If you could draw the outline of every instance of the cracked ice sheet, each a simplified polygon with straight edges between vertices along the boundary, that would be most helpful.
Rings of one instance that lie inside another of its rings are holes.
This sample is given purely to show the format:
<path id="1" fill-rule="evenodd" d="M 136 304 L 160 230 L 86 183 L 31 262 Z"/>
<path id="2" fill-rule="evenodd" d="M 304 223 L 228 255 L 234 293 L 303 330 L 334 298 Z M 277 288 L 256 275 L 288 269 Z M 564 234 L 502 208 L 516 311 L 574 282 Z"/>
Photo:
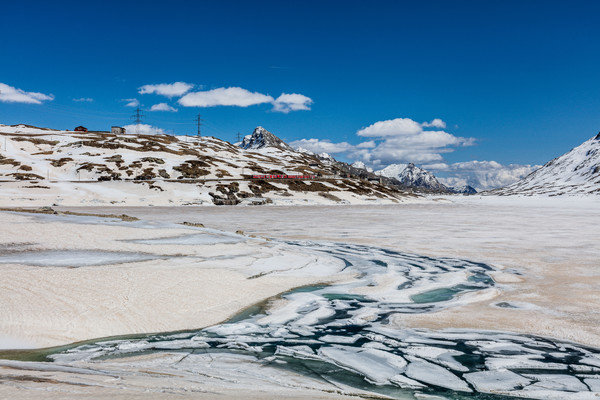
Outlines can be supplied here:
<path id="1" fill-rule="evenodd" d="M 389 383 L 391 378 L 404 371 L 407 363 L 403 358 L 377 349 L 369 349 L 363 350 L 359 348 L 339 346 L 321 348 L 319 352 L 325 359 L 349 368 L 359 373 L 364 376 L 370 381 L 377 385 L 383 385 Z"/>
<path id="2" fill-rule="evenodd" d="M 532 381 L 506 369 L 501 371 L 483 371 L 466 374 L 462 376 L 477 390 L 481 392 L 488 392 L 511 393 L 516 388 L 526 386 Z"/>
<path id="3" fill-rule="evenodd" d="M 415 380 L 432 385 L 449 389 L 461 392 L 472 392 L 472 391 L 465 382 L 446 369 L 437 365 L 424 361 L 418 359 L 414 357 L 407 357 L 409 361 L 405 375 Z"/>
<path id="4" fill-rule="evenodd" d="M 564 392 L 588 392 L 588 387 L 575 377 L 570 375 L 550 374 L 524 374 L 522 375 L 536 382 L 524 388 L 524 390 L 552 390 Z"/>

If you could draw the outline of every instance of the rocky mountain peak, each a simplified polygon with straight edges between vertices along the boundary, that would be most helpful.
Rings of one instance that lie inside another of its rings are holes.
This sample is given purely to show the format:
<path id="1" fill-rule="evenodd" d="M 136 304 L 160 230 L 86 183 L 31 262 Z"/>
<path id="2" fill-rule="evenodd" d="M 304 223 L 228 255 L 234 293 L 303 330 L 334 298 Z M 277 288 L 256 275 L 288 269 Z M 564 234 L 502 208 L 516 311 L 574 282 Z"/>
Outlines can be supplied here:
<path id="1" fill-rule="evenodd" d="M 244 149 L 260 149 L 270 147 L 272 147 L 284 150 L 288 150 L 293 151 L 293 149 L 287 144 L 272 133 L 267 130 L 261 126 L 259 126 L 254 129 L 253 134 L 245 136 L 242 142 L 239 146 Z"/>
<path id="2" fill-rule="evenodd" d="M 445 185 L 441 184 L 433 174 L 426 170 L 417 166 L 413 163 L 407 164 L 392 164 L 385 168 L 377 172 L 377 174 L 388 177 L 397 179 L 402 184 L 406 186 L 441 192 L 447 192 L 450 190 Z"/>

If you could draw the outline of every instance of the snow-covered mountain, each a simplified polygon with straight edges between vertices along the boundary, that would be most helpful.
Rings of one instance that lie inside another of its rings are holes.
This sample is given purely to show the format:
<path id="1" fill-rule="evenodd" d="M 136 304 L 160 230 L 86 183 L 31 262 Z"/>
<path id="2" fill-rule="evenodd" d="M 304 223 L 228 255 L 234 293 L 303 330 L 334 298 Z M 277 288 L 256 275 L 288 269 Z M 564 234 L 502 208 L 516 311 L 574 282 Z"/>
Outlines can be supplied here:
<path id="1" fill-rule="evenodd" d="M 452 192 L 452 190 L 440 183 L 434 175 L 425 169 L 418 167 L 412 163 L 407 164 L 393 164 L 377 172 L 377 174 L 388 177 L 397 179 L 402 185 L 415 188 L 424 189 L 428 191 L 443 192 Z"/>
<path id="2" fill-rule="evenodd" d="M 449 187 L 449 190 L 454 193 L 459 194 L 476 194 L 477 190 L 471 186 L 469 185 L 462 185 L 464 186 Z"/>
<path id="3" fill-rule="evenodd" d="M 372 168 L 366 166 L 363 162 L 359 161 L 355 161 L 352 165 L 351 163 L 351 167 L 359 169 L 363 169 L 370 173 L 374 172 Z"/>
<path id="4" fill-rule="evenodd" d="M 267 130 L 261 126 L 257 126 L 251 135 L 245 136 L 240 146 L 241 148 L 246 149 L 261 149 L 270 147 L 279 149 L 283 150 L 294 151 L 289 145 Z"/>
<path id="5" fill-rule="evenodd" d="M 392 164 L 382 169 L 375 172 L 378 176 L 379 175 L 400 180 L 401 173 L 406 169 L 407 165 L 408 164 Z"/>
<path id="6" fill-rule="evenodd" d="M 445 185 L 441 184 L 433 174 L 426 170 L 417 166 L 413 163 L 409 163 L 399 176 L 399 179 L 401 183 L 407 186 L 418 187 L 436 191 L 447 191 L 448 189 Z"/>
<path id="7" fill-rule="evenodd" d="M 323 152 L 316 155 L 319 160 L 324 163 L 330 165 L 335 164 L 337 161 L 334 157 L 327 153 Z"/>
<path id="8" fill-rule="evenodd" d="M 101 204 L 148 205 L 257 204 L 272 202 L 276 204 L 295 204 L 396 202 L 408 196 L 403 191 L 349 177 L 342 178 L 337 163 L 329 165 L 314 155 L 294 151 L 273 135 L 262 128 L 256 128 L 253 143 L 258 146 L 260 136 L 267 147 L 244 149 L 213 137 L 195 137 L 135 134 L 115 135 L 108 132 L 86 132 L 63 131 L 20 125 L 10 126 L 0 125 L 0 205 L 78 205 Z M 253 178 L 257 175 L 310 175 L 322 178 L 306 180 Z"/>
<path id="9" fill-rule="evenodd" d="M 514 184 L 498 189 L 486 192 L 484 194 L 501 195 L 547 195 L 554 196 L 558 195 L 591 194 L 600 195 L 600 133 L 563 155 L 552 160 L 540 168 Z"/>

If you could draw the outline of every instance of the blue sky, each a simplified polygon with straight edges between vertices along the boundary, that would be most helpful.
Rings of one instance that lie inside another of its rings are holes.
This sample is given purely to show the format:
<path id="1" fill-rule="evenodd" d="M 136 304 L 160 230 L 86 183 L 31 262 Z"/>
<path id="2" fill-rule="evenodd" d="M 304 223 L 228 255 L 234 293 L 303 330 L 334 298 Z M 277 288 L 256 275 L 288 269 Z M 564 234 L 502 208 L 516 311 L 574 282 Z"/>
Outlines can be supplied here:
<path id="1" fill-rule="evenodd" d="M 0 124 L 24 123 L 67 130 L 81 124 L 91 129 L 106 130 L 112 125 L 130 125 L 134 108 L 127 106 L 136 98 L 145 114 L 144 123 L 174 134 L 195 133 L 194 117 L 200 112 L 204 121 L 202 133 L 233 141 L 237 132 L 248 134 L 259 124 L 286 140 L 317 150 L 330 150 L 337 158 L 348 161 L 361 160 L 377 168 L 393 163 L 417 162 L 453 183 L 469 182 L 483 187 L 495 186 L 528 172 L 531 165 L 543 164 L 596 134 L 600 128 L 600 34 L 597 25 L 600 3 L 596 1 L 409 1 L 254 1 L 136 2 L 11 2 L 2 6 L 0 61 Z M 161 103 L 178 111 L 149 111 Z"/>

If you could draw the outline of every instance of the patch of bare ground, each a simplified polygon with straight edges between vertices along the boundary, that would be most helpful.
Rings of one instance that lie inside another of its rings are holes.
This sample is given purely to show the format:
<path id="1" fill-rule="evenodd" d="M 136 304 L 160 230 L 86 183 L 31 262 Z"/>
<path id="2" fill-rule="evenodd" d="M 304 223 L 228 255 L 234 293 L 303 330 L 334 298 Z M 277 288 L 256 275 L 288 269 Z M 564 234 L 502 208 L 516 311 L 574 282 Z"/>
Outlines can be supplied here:
<path id="1" fill-rule="evenodd" d="M 323 192 L 319 192 L 318 195 L 329 200 L 337 202 L 341 202 L 342 200 L 336 196 L 329 193 Z"/>
<path id="2" fill-rule="evenodd" d="M 280 189 L 264 180 L 256 180 L 252 182 L 254 183 L 249 184 L 249 189 L 253 192 L 255 196 L 260 197 L 262 194 L 273 191 L 277 191 Z"/>
<path id="3" fill-rule="evenodd" d="M 12 137 L 11 140 L 18 142 L 26 142 L 24 141 L 30 142 L 37 145 L 45 144 L 54 146 L 61 142 L 58 141 L 41 139 L 39 138 L 28 136 L 19 136 L 17 137 Z"/>
<path id="4" fill-rule="evenodd" d="M 198 178 L 209 174 L 211 172 L 207 169 L 211 166 L 209 164 L 203 161 L 199 160 L 186 160 L 185 162 L 178 166 L 173 167 L 173 169 L 183 174 L 178 178 L 181 179 L 185 178 L 188 179 Z"/>
<path id="5" fill-rule="evenodd" d="M 218 184 L 216 189 L 219 193 L 210 192 L 209 194 L 211 197 L 215 205 L 238 205 L 241 201 L 236 195 L 239 191 L 239 182 L 232 182 L 228 185 L 222 184 Z"/>
<path id="6" fill-rule="evenodd" d="M 140 159 L 141 162 L 146 162 L 156 164 L 161 164 L 159 165 L 165 164 L 165 161 L 163 159 L 155 157 L 145 157 Z"/>
<path id="7" fill-rule="evenodd" d="M 115 163 L 119 168 L 124 162 L 124 161 L 121 155 L 115 155 L 107 157 L 103 158 L 106 162 L 110 162 Z"/>
<path id="8" fill-rule="evenodd" d="M 20 162 L 13 159 L 7 158 L 1 155 L 0 156 L 0 165 L 9 165 L 18 166 L 21 164 Z"/>
<path id="9" fill-rule="evenodd" d="M 216 176 L 219 178 L 222 178 L 226 176 L 231 177 L 232 175 L 228 172 L 222 169 L 218 169 L 216 172 Z"/>
<path id="10" fill-rule="evenodd" d="M 30 173 L 10 173 L 12 174 L 7 174 L 7 176 L 12 176 L 17 180 L 41 180 L 45 179 L 43 177 L 36 174 Z"/>
<path id="11" fill-rule="evenodd" d="M 282 184 L 283 183 L 287 184 L 289 189 L 293 191 L 300 192 L 323 192 L 338 191 L 338 189 L 331 187 L 320 182 L 312 181 L 309 185 L 303 181 L 299 180 L 282 180 Z"/>
<path id="12" fill-rule="evenodd" d="M 66 163 L 74 161 L 72 158 L 68 157 L 64 158 L 61 158 L 57 160 L 48 160 L 53 167 L 61 167 L 65 165 Z"/>
<path id="13" fill-rule="evenodd" d="M 154 171 L 152 167 L 148 167 L 143 170 L 141 174 L 137 175 L 134 179 L 135 180 L 151 180 L 157 177 L 157 175 Z"/>

